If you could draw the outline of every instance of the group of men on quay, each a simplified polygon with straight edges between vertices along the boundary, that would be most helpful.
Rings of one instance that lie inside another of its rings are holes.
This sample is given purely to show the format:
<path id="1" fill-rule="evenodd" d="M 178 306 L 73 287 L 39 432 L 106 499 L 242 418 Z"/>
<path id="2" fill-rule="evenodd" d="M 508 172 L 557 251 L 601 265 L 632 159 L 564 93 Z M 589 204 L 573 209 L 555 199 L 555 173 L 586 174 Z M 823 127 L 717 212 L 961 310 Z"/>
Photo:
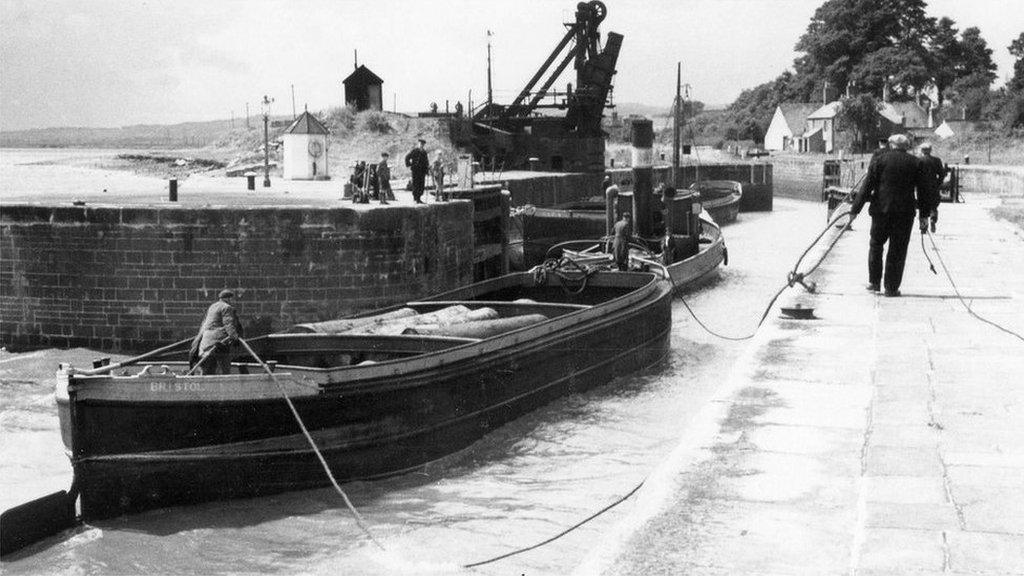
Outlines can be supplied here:
<path id="1" fill-rule="evenodd" d="M 363 161 L 358 162 L 350 179 L 353 189 L 353 201 L 366 204 L 373 198 L 384 204 L 396 200 L 391 185 L 391 171 L 388 152 L 382 152 L 380 162 L 369 164 Z M 442 151 L 438 150 L 432 164 L 425 148 L 426 143 L 425 139 L 419 139 L 417 145 L 404 157 L 404 162 L 411 174 L 410 188 L 415 203 L 422 204 L 427 174 L 431 176 L 433 182 L 435 201 L 445 200 L 444 190 L 446 169 Z"/>
<path id="2" fill-rule="evenodd" d="M 870 230 L 867 289 L 874 292 L 883 292 L 886 297 L 899 297 L 908 247 L 913 228 L 915 212 L 918 216 L 920 232 L 925 235 L 930 227 L 934 232 L 937 220 L 941 186 L 949 170 L 938 157 L 932 156 L 932 146 L 927 141 L 920 146 L 921 157 L 915 156 L 910 152 L 911 140 L 906 134 L 896 134 L 889 137 L 887 146 L 877 150 L 872 157 L 862 187 L 855 192 L 851 210 L 854 217 L 860 213 L 866 203 L 870 203 L 869 214 L 872 219 Z"/>

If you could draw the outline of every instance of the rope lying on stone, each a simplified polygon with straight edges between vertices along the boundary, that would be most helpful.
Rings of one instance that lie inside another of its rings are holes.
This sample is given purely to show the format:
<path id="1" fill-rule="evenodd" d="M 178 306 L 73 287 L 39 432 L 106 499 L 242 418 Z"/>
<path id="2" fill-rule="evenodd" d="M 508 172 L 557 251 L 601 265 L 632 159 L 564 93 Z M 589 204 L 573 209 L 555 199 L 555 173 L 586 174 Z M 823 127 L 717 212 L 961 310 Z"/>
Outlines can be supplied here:
<path id="1" fill-rule="evenodd" d="M 1024 342 L 1024 336 L 997 323 L 982 316 L 973 310 L 971 306 L 962 295 L 942 257 L 931 231 L 926 229 L 926 233 L 937 258 L 943 270 L 946 277 L 953 289 L 959 301 L 970 315 L 982 322 L 990 325 Z M 923 247 L 923 238 L 924 234 L 922 234 L 922 249 Z"/>

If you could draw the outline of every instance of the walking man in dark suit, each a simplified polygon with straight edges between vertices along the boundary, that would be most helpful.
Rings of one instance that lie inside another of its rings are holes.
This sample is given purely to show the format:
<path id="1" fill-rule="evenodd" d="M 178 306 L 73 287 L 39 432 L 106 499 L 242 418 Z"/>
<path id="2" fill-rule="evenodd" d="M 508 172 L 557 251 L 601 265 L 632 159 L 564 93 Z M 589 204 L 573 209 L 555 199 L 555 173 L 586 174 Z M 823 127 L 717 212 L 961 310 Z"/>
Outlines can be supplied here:
<path id="1" fill-rule="evenodd" d="M 219 294 L 219 299 L 209 307 L 198 333 L 192 342 L 189 358 L 191 367 L 199 362 L 199 374 L 210 375 L 219 373 L 230 374 L 231 348 L 242 335 L 242 326 L 231 303 L 235 295 L 231 290 L 222 290 Z"/>
<path id="2" fill-rule="evenodd" d="M 900 297 L 900 288 L 916 208 L 925 227 L 938 202 L 937 194 L 932 194 L 922 177 L 918 159 L 909 153 L 910 141 L 906 135 L 898 134 L 890 138 L 890 151 L 877 155 L 872 161 L 860 192 L 855 197 L 851 211 L 855 215 L 859 214 L 866 202 L 870 202 L 871 223 L 868 266 L 869 278 L 868 290 L 879 292 L 883 282 L 883 247 L 888 243 L 884 267 L 884 294 L 888 297 Z"/>
<path id="3" fill-rule="evenodd" d="M 933 194 L 937 202 L 940 197 L 941 186 L 949 172 L 949 168 L 945 166 L 941 159 L 931 154 L 932 146 L 930 142 L 923 142 L 920 147 L 921 155 L 919 162 L 923 180 L 928 189 L 929 194 Z M 937 203 L 930 216 L 933 225 L 937 221 Z"/>
<path id="4" fill-rule="evenodd" d="M 412 149 L 405 157 L 405 165 L 410 168 L 412 176 L 412 192 L 415 203 L 423 203 L 421 199 L 424 190 L 425 178 L 429 171 L 430 166 L 428 157 L 425 148 L 426 141 L 423 139 L 418 139 L 418 146 Z"/>

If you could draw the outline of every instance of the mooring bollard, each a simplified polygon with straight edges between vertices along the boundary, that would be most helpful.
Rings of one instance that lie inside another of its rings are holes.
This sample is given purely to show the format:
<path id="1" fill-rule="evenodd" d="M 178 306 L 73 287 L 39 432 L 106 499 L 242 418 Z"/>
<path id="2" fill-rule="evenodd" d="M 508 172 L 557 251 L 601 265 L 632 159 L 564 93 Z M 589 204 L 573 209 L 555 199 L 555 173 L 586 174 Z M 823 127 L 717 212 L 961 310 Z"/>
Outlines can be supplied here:
<path id="1" fill-rule="evenodd" d="M 256 187 L 255 182 L 256 178 L 256 174 L 246 174 L 247 184 L 247 190 L 254 191 Z"/>
<path id="2" fill-rule="evenodd" d="M 169 201 L 173 202 L 177 202 L 178 198 L 178 181 L 175 177 L 168 180 L 169 186 Z"/>

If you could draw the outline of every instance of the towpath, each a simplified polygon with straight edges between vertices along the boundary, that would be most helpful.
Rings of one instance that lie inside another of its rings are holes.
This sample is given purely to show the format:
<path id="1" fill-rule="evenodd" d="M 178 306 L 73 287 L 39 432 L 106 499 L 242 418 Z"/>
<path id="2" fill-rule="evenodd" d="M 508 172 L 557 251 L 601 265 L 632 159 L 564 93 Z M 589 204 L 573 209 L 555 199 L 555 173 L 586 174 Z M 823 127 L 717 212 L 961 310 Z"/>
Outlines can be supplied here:
<path id="1" fill-rule="evenodd" d="M 759 332 L 719 394 L 687 428 L 676 451 L 653 473 L 625 518 L 598 545 L 577 573 L 725 575 L 814 574 L 878 575 L 907 574 L 1024 574 L 1024 342 L 968 316 L 936 261 L 937 275 L 930 274 L 915 230 L 901 298 L 885 298 L 865 291 L 868 221 L 865 214 L 840 241 L 817 276 L 820 294 L 787 297 L 816 307 L 816 321 L 773 319 Z M 960 289 L 979 314 L 1024 334 L 1024 238 L 1018 229 L 990 217 L 984 200 L 971 196 L 968 204 L 943 205 L 935 242 Z"/>

